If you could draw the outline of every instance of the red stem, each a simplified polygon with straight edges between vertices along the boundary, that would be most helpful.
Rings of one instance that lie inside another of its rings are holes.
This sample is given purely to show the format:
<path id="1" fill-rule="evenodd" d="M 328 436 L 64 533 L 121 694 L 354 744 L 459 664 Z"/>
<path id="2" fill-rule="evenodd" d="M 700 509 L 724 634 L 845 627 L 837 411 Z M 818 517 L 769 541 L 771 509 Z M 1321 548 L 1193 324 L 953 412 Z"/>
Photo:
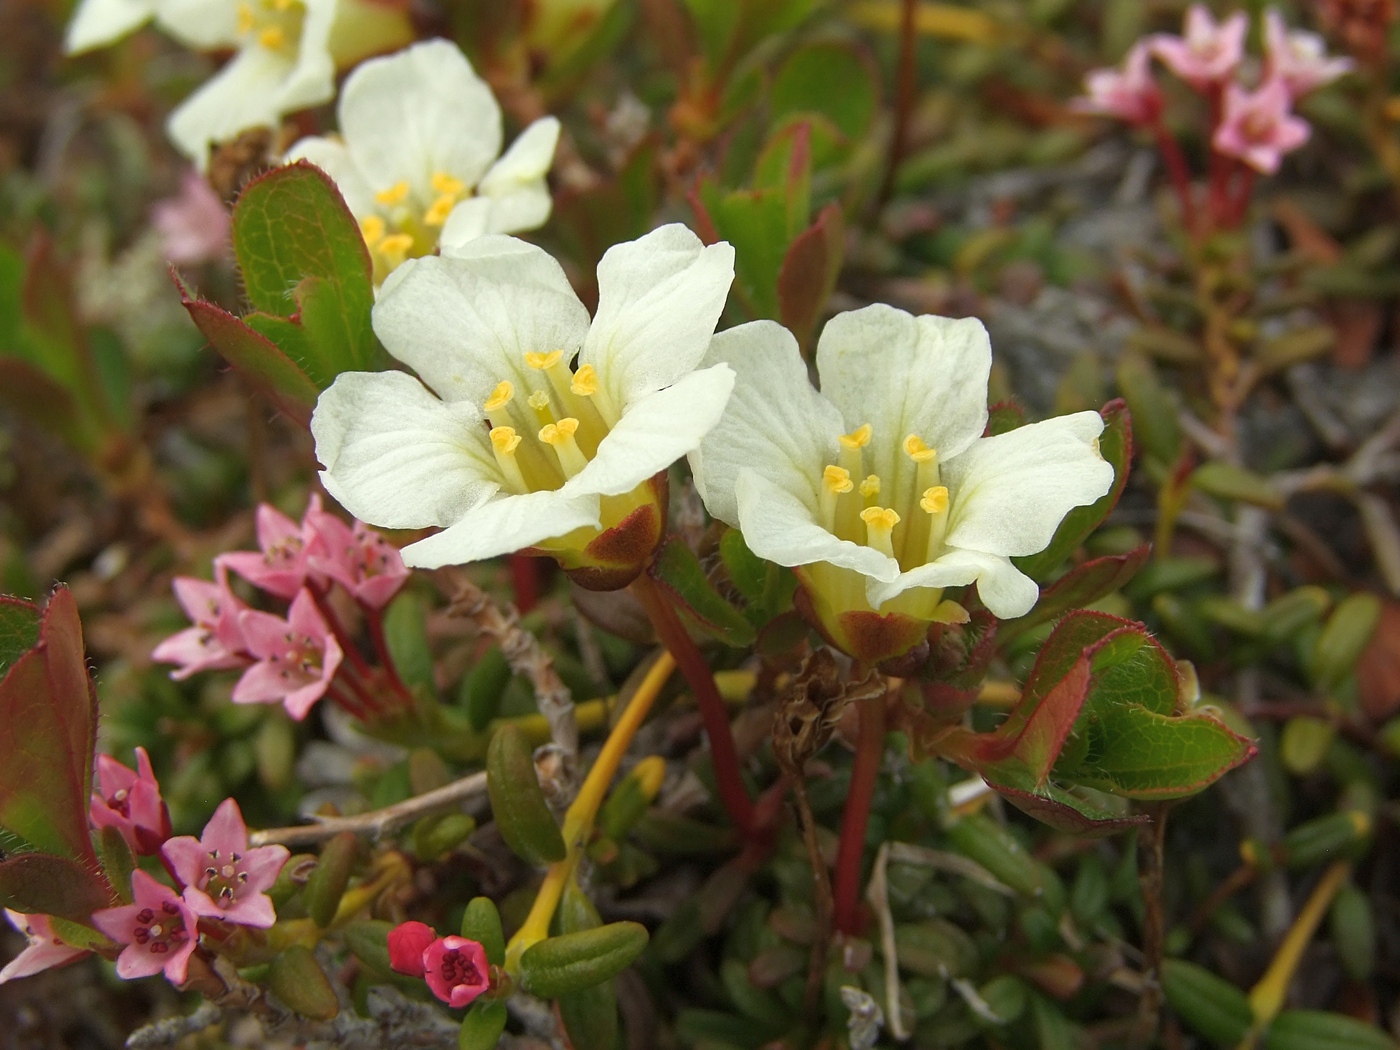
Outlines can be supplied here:
<path id="1" fill-rule="evenodd" d="M 1166 166 L 1181 208 L 1183 223 L 1187 231 L 1194 239 L 1198 234 L 1194 199 L 1192 191 L 1190 171 L 1180 146 L 1159 115 L 1153 125 L 1159 149 Z"/>
<path id="2" fill-rule="evenodd" d="M 336 614 L 327 597 L 328 593 L 308 584 L 306 589 L 311 594 L 319 612 L 339 644 L 346 659 L 362 677 L 367 679 L 372 677 L 372 670 Z"/>
<path id="3" fill-rule="evenodd" d="M 507 558 L 512 580 L 516 608 L 522 614 L 526 613 L 538 603 L 540 588 L 540 573 L 541 563 L 537 558 L 519 553 L 513 553 Z"/>
<path id="4" fill-rule="evenodd" d="M 884 695 L 861 701 L 858 710 L 859 729 L 856 754 L 842 822 L 834 881 L 834 926 L 839 933 L 853 935 L 858 932 L 861 871 L 868 821 L 875 785 L 883 756 L 885 729 Z"/>
<path id="5" fill-rule="evenodd" d="M 659 639 L 674 659 L 695 696 L 709 740 L 718 791 L 722 804 L 739 832 L 747 838 L 754 826 L 754 808 L 741 776 L 738 756 L 725 706 L 716 686 L 710 667 L 679 619 L 668 599 L 647 573 L 643 573 L 632 584 L 633 593 L 647 613 Z"/>
<path id="6" fill-rule="evenodd" d="M 1211 86 L 1209 95 L 1211 118 L 1211 124 L 1208 142 L 1210 151 L 1209 174 L 1209 195 L 1211 226 L 1213 231 L 1228 221 L 1228 181 L 1229 171 L 1226 162 L 1227 158 L 1214 148 L 1214 139 L 1222 118 L 1222 102 L 1221 87 L 1217 84 Z"/>

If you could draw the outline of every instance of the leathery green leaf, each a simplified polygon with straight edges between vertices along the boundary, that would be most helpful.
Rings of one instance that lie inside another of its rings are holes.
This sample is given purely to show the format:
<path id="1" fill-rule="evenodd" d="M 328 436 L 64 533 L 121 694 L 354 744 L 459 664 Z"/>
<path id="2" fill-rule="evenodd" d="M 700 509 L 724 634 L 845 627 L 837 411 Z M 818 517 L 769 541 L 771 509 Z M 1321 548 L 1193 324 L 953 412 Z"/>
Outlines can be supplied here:
<path id="1" fill-rule="evenodd" d="M 729 645 L 740 647 L 752 644 L 755 637 L 754 627 L 745 616 L 714 589 L 697 557 L 679 537 L 672 536 L 657 555 L 651 571 L 656 580 L 675 597 L 690 620 L 717 639 Z"/>

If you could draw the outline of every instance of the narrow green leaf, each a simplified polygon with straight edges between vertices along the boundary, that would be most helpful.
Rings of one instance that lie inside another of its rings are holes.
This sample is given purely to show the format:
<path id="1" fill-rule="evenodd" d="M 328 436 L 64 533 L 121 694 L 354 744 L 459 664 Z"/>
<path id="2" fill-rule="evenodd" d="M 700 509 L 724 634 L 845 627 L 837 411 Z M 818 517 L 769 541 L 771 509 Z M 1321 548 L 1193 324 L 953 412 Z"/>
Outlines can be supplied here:
<path id="1" fill-rule="evenodd" d="M 494 818 L 503 838 L 512 851 L 528 863 L 541 866 L 563 860 L 566 854 L 565 843 L 540 787 L 529 745 L 519 727 L 507 723 L 492 736 L 487 755 L 488 792 Z"/>
<path id="2" fill-rule="evenodd" d="M 679 536 L 671 536 L 659 551 L 651 569 L 652 575 L 676 600 L 689 619 L 718 640 L 735 647 L 743 647 L 753 643 L 756 633 L 750 621 L 714 589 L 697 557 Z"/>
<path id="3" fill-rule="evenodd" d="M 1200 491 L 1224 500 L 1251 504 L 1273 510 L 1281 509 L 1284 502 L 1282 494 L 1266 479 L 1246 469 L 1220 461 L 1211 461 L 1201 465 L 1189 476 L 1188 483 Z"/>

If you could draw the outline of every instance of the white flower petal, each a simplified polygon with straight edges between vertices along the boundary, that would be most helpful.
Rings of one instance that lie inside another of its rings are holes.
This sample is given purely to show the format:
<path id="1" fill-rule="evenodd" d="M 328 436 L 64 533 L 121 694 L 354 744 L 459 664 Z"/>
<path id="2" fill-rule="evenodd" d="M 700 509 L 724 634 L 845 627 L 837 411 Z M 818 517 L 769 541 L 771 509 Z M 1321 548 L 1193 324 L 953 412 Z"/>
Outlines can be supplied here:
<path id="1" fill-rule="evenodd" d="M 396 54 L 363 62 L 346 81 L 339 106 L 340 128 L 360 170 L 373 188 L 383 190 L 405 180 L 419 200 L 431 202 L 437 196 L 429 181 L 434 173 L 444 173 L 473 187 L 500 153 L 502 139 L 500 110 L 487 84 L 477 76 L 461 50 L 446 40 L 434 40 L 417 44 Z"/>
<path id="2" fill-rule="evenodd" d="M 198 50 L 213 50 L 237 45 L 239 37 L 238 26 L 238 5 L 227 0 L 157 0 L 155 21 L 157 26 L 187 46 Z"/>
<path id="3" fill-rule="evenodd" d="M 566 492 L 617 496 L 627 492 L 692 451 L 720 420 L 734 385 L 734 372 L 723 364 L 693 372 L 669 387 L 632 403 L 602 442 L 594 459 L 563 487 Z"/>
<path id="4" fill-rule="evenodd" d="M 706 246 L 684 225 L 673 224 L 661 227 L 635 241 L 615 245 L 606 252 L 598 267 L 599 307 L 580 356 L 580 363 L 594 365 L 614 405 L 618 406 L 671 384 L 698 365 L 708 346 L 732 283 L 734 250 L 727 242 Z"/>
<path id="5" fill-rule="evenodd" d="M 943 588 L 976 583 L 979 596 L 987 609 L 1002 620 L 1022 616 L 1032 608 L 1039 595 L 1036 583 L 1023 574 L 1004 556 L 951 548 L 935 561 L 903 573 L 895 581 L 885 582 L 872 580 L 867 583 L 867 599 L 875 609 L 910 589 L 924 587 Z"/>
<path id="6" fill-rule="evenodd" d="M 211 143 L 228 141 L 247 129 L 258 127 L 276 127 L 281 117 L 282 84 L 293 69 L 293 61 L 259 46 L 240 51 L 212 78 L 181 104 L 170 116 L 166 129 L 175 145 L 202 170 L 206 166 Z"/>
<path id="7" fill-rule="evenodd" d="M 752 470 L 742 470 L 735 484 L 739 523 L 745 542 L 755 555 L 783 566 L 794 567 L 823 562 L 850 569 L 876 580 L 891 581 L 900 575 L 897 562 L 872 548 L 841 540 L 820 526 L 802 500 L 784 487 Z"/>
<path id="8" fill-rule="evenodd" d="M 1098 452 L 1096 439 L 1103 429 L 1103 420 L 1096 412 L 1086 411 L 1043 421 L 975 442 L 966 452 L 944 464 L 942 477 L 952 496 L 947 542 L 951 546 L 1006 556 L 1026 556 L 1045 549 L 1069 509 L 1094 502 L 1108 491 L 1114 480 L 1114 470 Z"/>
<path id="9" fill-rule="evenodd" d="M 561 349 L 571 357 L 588 329 L 588 312 L 575 296 L 559 264 L 538 247 L 504 236 L 487 236 L 468 243 L 451 256 L 425 257 L 404 265 L 412 268 L 394 284 L 385 286 L 373 310 L 373 327 L 389 353 L 413 368 L 430 387 L 446 400 L 468 400 L 481 407 L 501 380 L 510 380 L 523 398 L 540 375 L 526 371 L 523 359 L 526 352 Z"/>
<path id="10" fill-rule="evenodd" d="M 437 568 L 445 565 L 462 564 L 513 552 L 566 534 L 580 528 L 600 528 L 598 496 L 569 496 L 560 491 L 541 491 L 523 495 L 512 495 L 491 500 L 472 510 L 455 525 L 438 534 L 403 548 L 401 552 L 406 566 L 420 568 Z"/>
<path id="11" fill-rule="evenodd" d="M 327 102 L 335 96 L 335 61 L 330 50 L 330 41 L 333 25 L 339 6 L 339 0 L 303 0 L 306 7 L 295 63 L 282 84 L 279 102 L 279 115 Z"/>
<path id="12" fill-rule="evenodd" d="M 356 219 L 362 221 L 376 210 L 372 190 L 363 179 L 343 142 L 323 137 L 306 137 L 294 144 L 284 159 L 288 163 L 304 159 L 325 171 L 335 183 Z"/>
<path id="13" fill-rule="evenodd" d="M 506 196 L 527 185 L 538 183 L 544 179 L 552 164 L 560 132 L 560 122 L 550 115 L 535 121 L 518 136 L 507 151 L 491 168 L 480 181 L 477 191 L 481 195 L 497 197 Z"/>
<path id="14" fill-rule="evenodd" d="M 818 508 L 820 479 L 825 465 L 836 461 L 836 438 L 844 429 L 839 411 L 812 386 L 795 338 L 783 327 L 772 321 L 754 321 L 715 335 L 704 358 L 705 364 L 726 363 L 736 372 L 735 388 L 719 424 L 707 435 L 690 459 L 697 489 L 710 515 L 733 525 L 739 524 L 735 487 L 739 473 L 746 468 L 781 483 L 786 490 L 798 494 L 811 512 Z"/>
<path id="15" fill-rule="evenodd" d="M 457 255 L 463 246 L 489 233 L 500 232 L 492 229 L 492 219 L 495 203 L 492 199 L 484 197 L 472 197 L 458 203 L 450 213 L 439 235 L 439 247 L 442 255 Z"/>
<path id="16" fill-rule="evenodd" d="M 109 44 L 135 30 L 152 17 L 156 8 L 156 0 L 82 0 L 67 27 L 64 48 L 67 54 L 76 54 Z"/>
<path id="17" fill-rule="evenodd" d="M 386 528 L 417 528 L 454 524 L 498 490 L 500 477 L 480 415 L 470 403 L 446 403 L 433 396 L 415 379 L 399 371 L 375 373 L 343 372 L 319 398 L 311 423 L 318 458 L 325 468 L 321 475 L 327 490 L 355 517 Z"/>
<path id="18" fill-rule="evenodd" d="M 986 399 L 991 360 L 990 342 L 984 327 L 978 320 L 911 315 L 882 303 L 843 313 L 828 321 L 819 339 L 816 360 L 823 394 L 839 408 L 849 431 L 869 422 L 874 431 L 872 443 L 866 448 L 868 468 L 880 476 L 887 492 L 905 492 L 906 481 L 912 485 L 914 465 L 902 451 L 902 442 L 908 434 L 917 434 L 946 461 L 968 447 L 984 430 L 988 416 Z"/>
<path id="19" fill-rule="evenodd" d="M 449 255 L 458 254 L 462 246 L 484 235 L 516 232 L 538 228 L 546 222 L 552 208 L 552 198 L 546 184 L 541 180 L 502 196 L 490 197 L 484 196 L 472 197 L 458 203 L 451 212 L 439 236 L 441 253 Z"/>

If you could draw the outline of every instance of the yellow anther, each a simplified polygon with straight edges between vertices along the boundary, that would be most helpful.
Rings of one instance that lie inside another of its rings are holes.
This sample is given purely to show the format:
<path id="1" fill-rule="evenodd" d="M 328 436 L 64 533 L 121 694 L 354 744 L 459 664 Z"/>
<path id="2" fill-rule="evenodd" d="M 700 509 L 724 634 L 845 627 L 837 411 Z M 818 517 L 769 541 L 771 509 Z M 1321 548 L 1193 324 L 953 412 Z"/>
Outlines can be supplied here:
<path id="1" fill-rule="evenodd" d="M 512 455 L 522 440 L 519 434 L 512 427 L 506 426 L 492 428 L 489 433 L 494 451 L 502 455 Z"/>
<path id="2" fill-rule="evenodd" d="M 573 440 L 580 422 L 574 417 L 566 417 L 556 423 L 548 424 L 541 429 L 538 436 L 543 443 L 553 446 L 563 445 Z"/>
<path id="3" fill-rule="evenodd" d="M 872 473 L 862 481 L 859 487 L 859 491 L 862 498 L 867 500 L 871 499 L 879 494 L 881 490 L 881 482 L 879 476 Z"/>
<path id="4" fill-rule="evenodd" d="M 465 183 L 444 172 L 436 172 L 431 176 L 430 183 L 432 187 L 437 193 L 454 197 L 460 196 L 466 188 Z"/>
<path id="5" fill-rule="evenodd" d="M 242 3 L 237 6 L 236 19 L 236 29 L 239 34 L 246 34 L 254 28 L 256 21 L 254 12 L 248 4 Z"/>
<path id="6" fill-rule="evenodd" d="M 947 511 L 949 503 L 949 493 L 946 486 L 935 486 L 927 489 L 924 493 L 920 503 L 921 508 L 928 513 L 935 515 L 942 514 Z"/>
<path id="7" fill-rule="evenodd" d="M 401 202 L 406 198 L 410 190 L 409 184 L 405 179 L 400 181 L 385 189 L 375 193 L 375 199 L 380 203 L 386 206 L 392 206 Z"/>
<path id="8" fill-rule="evenodd" d="M 388 264 L 389 269 L 393 269 L 404 262 L 408 251 L 413 247 L 413 238 L 406 234 L 397 234 L 385 237 L 375 248 L 383 257 Z"/>
<path id="9" fill-rule="evenodd" d="M 597 393 L 599 385 L 596 370 L 592 364 L 582 365 L 574 375 L 571 382 L 570 388 L 573 393 L 582 396 L 591 396 Z"/>
<path id="10" fill-rule="evenodd" d="M 872 427 L 867 422 L 848 434 L 842 435 L 837 439 L 844 449 L 860 449 L 869 444 L 872 434 Z"/>
<path id="11" fill-rule="evenodd" d="M 557 364 L 564 354 L 561 349 L 547 352 L 535 351 L 525 353 L 524 358 L 526 365 L 530 368 L 536 370 L 547 370 Z"/>
<path id="12" fill-rule="evenodd" d="M 286 46 L 287 40 L 285 32 L 279 27 L 273 26 L 261 30 L 258 35 L 258 43 L 267 50 L 281 50 Z"/>
<path id="13" fill-rule="evenodd" d="M 860 512 L 860 518 L 867 526 L 867 545 L 890 557 L 894 557 L 892 538 L 892 530 L 900 522 L 900 515 L 892 508 L 883 508 L 876 506 L 867 508 Z"/>
<path id="14" fill-rule="evenodd" d="M 289 10 L 299 3 L 299 0 L 271 0 L 270 6 L 275 10 L 280 12 L 284 12 Z"/>
<path id="15" fill-rule="evenodd" d="M 917 464 L 927 463 L 936 459 L 937 451 L 926 444 L 922 438 L 914 434 L 908 434 L 902 444 L 903 451 Z"/>
<path id="16" fill-rule="evenodd" d="M 456 203 L 456 199 L 452 195 L 444 194 L 439 196 L 425 212 L 423 218 L 424 224 L 430 226 L 441 226 L 446 222 Z"/>
<path id="17" fill-rule="evenodd" d="M 360 224 L 361 233 L 368 247 L 373 248 L 385 237 L 387 231 L 385 221 L 378 215 L 369 215 Z"/>
<path id="18" fill-rule="evenodd" d="M 849 472 L 844 468 L 834 465 L 828 465 L 823 471 L 823 485 L 825 489 L 835 494 L 842 494 L 850 492 L 854 488 Z"/>
<path id="19" fill-rule="evenodd" d="M 514 386 L 509 380 L 503 380 L 495 388 L 485 403 L 484 410 L 488 412 L 499 410 L 509 404 L 514 395 Z M 507 427 L 498 429 L 511 429 Z"/>

